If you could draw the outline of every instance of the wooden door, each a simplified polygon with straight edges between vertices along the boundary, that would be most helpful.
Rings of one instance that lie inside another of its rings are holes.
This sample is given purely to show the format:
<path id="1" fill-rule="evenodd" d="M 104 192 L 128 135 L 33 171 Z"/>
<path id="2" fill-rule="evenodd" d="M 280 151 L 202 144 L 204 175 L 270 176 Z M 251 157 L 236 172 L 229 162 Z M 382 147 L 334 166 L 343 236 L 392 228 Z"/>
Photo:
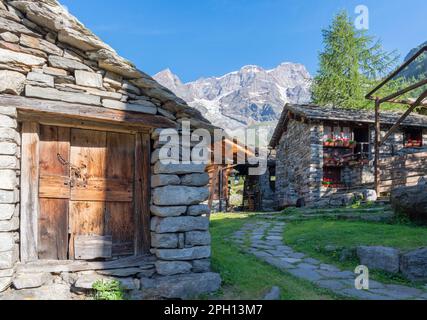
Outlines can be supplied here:
<path id="1" fill-rule="evenodd" d="M 92 236 L 98 240 L 104 236 L 112 241 L 112 257 L 125 256 L 141 253 L 141 244 L 148 237 L 140 231 L 148 233 L 147 226 L 141 224 L 148 211 L 148 200 L 135 193 L 150 188 L 146 181 L 136 179 L 139 166 L 149 169 L 149 164 L 140 163 L 144 157 L 138 153 L 149 152 L 141 149 L 137 141 L 138 134 L 123 133 L 44 126 L 40 126 L 40 163 L 39 196 L 40 211 L 39 216 L 39 240 L 38 251 L 39 259 L 75 259 L 75 239 L 87 239 L 79 236 Z M 147 248 L 146 244 L 142 247 Z"/>
<path id="2" fill-rule="evenodd" d="M 67 161 L 69 159 L 70 143 L 70 129 L 51 126 L 40 126 L 39 159 L 39 223 L 38 255 L 40 259 L 49 259 L 66 260 L 68 255 L 68 215 L 70 195 L 70 171 L 68 165 L 61 160 Z"/>

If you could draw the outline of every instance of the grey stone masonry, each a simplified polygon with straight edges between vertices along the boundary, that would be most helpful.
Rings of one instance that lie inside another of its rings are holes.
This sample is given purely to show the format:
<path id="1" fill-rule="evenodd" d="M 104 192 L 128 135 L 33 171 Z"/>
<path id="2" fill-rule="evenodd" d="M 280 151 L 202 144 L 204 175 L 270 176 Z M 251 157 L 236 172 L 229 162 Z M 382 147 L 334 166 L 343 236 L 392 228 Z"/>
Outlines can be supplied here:
<path id="1" fill-rule="evenodd" d="M 336 171 L 339 176 L 339 170 L 341 173 L 340 180 L 342 187 L 338 188 L 332 188 L 323 185 L 324 171 L 327 167 L 324 164 L 325 146 L 324 148 L 325 128 L 331 124 L 322 120 L 311 120 L 306 122 L 290 119 L 286 129 L 277 141 L 276 150 L 276 175 L 275 202 L 279 209 L 289 206 L 295 206 L 298 200 L 302 200 L 307 206 L 324 207 L 330 206 L 335 207 L 346 205 L 357 199 L 362 200 L 363 193 L 373 188 L 374 178 L 373 155 L 375 151 L 373 143 L 375 136 L 374 126 L 370 124 L 365 127 L 367 137 L 369 137 L 370 145 L 365 145 L 363 150 L 368 159 L 363 164 L 334 166 L 327 169 Z M 383 158 L 423 152 L 427 151 L 427 129 L 422 128 L 423 147 L 412 148 L 404 146 L 405 127 L 401 127 L 380 147 L 380 157 Z M 390 127 L 385 125 L 381 129 L 383 136 Z M 348 122 L 342 126 L 349 126 Z M 353 123 L 358 123 L 356 118 Z"/>
<path id="2" fill-rule="evenodd" d="M 277 148 L 276 181 L 276 204 L 280 207 L 295 205 L 298 199 L 309 196 L 310 190 L 310 182 L 312 159 L 312 154 L 310 146 L 311 144 L 311 138 L 310 125 L 295 121 L 291 121 L 286 132 L 282 137 Z"/>
<path id="3" fill-rule="evenodd" d="M 19 221 L 18 185 L 19 177 L 19 145 L 20 141 L 16 116 L 16 110 L 13 108 L 0 108 L 0 205 L 0 293 L 8 288 L 12 282 L 13 268 L 18 259 L 19 251 L 16 241 L 18 237 Z"/>
<path id="4" fill-rule="evenodd" d="M 204 216 L 210 212 L 209 207 L 201 203 L 207 200 L 209 194 L 207 186 L 210 177 L 205 173 L 205 165 L 188 163 L 180 164 L 163 162 L 166 159 L 159 159 L 160 149 L 165 145 L 157 142 L 162 131 L 156 129 L 152 134 L 155 148 L 153 152 L 153 174 L 151 184 L 152 189 L 151 224 L 151 240 L 152 252 L 157 256 L 156 269 L 159 275 L 168 276 L 193 273 L 202 273 L 210 271 L 211 239 L 209 231 L 209 219 Z"/>

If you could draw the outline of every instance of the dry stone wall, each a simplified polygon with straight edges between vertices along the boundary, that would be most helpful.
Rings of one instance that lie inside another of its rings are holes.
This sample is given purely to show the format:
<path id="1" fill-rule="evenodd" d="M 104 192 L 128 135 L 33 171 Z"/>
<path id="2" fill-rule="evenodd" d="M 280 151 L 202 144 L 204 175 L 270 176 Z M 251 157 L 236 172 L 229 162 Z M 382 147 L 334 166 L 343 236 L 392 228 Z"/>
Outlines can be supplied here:
<path id="1" fill-rule="evenodd" d="M 152 155 L 153 174 L 152 181 L 152 201 L 151 212 L 153 216 L 151 222 L 151 229 L 152 251 L 158 259 L 156 266 L 157 273 L 168 276 L 193 272 L 210 272 L 211 240 L 209 229 L 209 220 L 206 216 L 210 211 L 209 207 L 203 203 L 208 199 L 209 195 L 208 187 L 209 177 L 205 170 L 205 164 L 172 164 L 166 163 L 159 157 L 160 149 L 164 146 L 160 142 L 155 144 L 157 148 Z M 158 137 L 158 130 L 152 134 L 154 139 Z"/>
<path id="2" fill-rule="evenodd" d="M 281 138 L 279 144 L 277 151 L 276 178 L 276 204 L 280 207 L 290 206 L 295 205 L 298 199 L 309 195 L 310 191 L 310 186 L 309 182 L 311 174 L 310 169 L 312 161 L 311 140 L 311 136 L 310 125 L 300 122 L 294 121 L 290 121 L 287 130 Z M 313 148 L 317 148 L 314 144 Z"/>
<path id="3" fill-rule="evenodd" d="M 18 186 L 19 176 L 20 138 L 18 124 L 16 118 L 16 109 L 12 108 L 0 108 L 0 293 L 11 286 L 15 263 L 18 261 L 19 253 L 19 247 L 18 243 L 19 239 L 19 193 Z"/>

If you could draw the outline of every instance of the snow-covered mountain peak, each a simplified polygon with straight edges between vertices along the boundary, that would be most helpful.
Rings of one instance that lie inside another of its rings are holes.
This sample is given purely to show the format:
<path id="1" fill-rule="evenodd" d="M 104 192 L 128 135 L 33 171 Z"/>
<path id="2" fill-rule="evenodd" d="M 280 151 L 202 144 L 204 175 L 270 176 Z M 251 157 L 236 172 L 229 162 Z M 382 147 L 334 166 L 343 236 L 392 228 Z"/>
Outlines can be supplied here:
<path id="1" fill-rule="evenodd" d="M 168 88 L 195 108 L 200 110 L 213 124 L 223 128 L 231 134 L 236 130 L 255 124 L 269 123 L 266 127 L 273 128 L 282 111 L 283 107 L 286 103 L 305 103 L 310 101 L 310 95 L 311 77 L 304 65 L 286 62 L 273 69 L 268 70 L 256 65 L 247 65 L 242 67 L 237 71 L 230 72 L 220 77 L 212 77 L 204 78 L 184 84 L 169 68 L 153 76 L 159 83 Z"/>

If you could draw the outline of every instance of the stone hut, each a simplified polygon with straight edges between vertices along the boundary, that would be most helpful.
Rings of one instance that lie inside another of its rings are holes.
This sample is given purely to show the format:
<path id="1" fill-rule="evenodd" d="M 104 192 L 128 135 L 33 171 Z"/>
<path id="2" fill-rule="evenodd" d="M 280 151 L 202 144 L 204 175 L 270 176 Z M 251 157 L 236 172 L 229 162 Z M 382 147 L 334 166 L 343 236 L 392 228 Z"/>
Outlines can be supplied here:
<path id="1" fill-rule="evenodd" d="M 373 165 L 375 130 L 374 113 L 369 111 L 322 107 L 310 105 L 299 105 L 286 104 L 269 146 L 276 151 L 276 175 L 275 198 L 277 207 L 281 208 L 294 205 L 325 206 L 342 206 L 360 198 L 375 199 L 377 195 L 373 195 L 374 172 Z M 427 160 L 427 117 L 412 113 L 380 149 L 382 170 L 381 181 L 381 189 L 385 196 L 397 185 L 414 185 L 427 176 L 426 164 Z M 381 112 L 381 130 L 383 134 L 400 118 L 401 114 L 390 112 Z"/>
<path id="2" fill-rule="evenodd" d="M 210 271 L 211 241 L 209 231 L 208 206 L 201 204 L 209 198 L 204 164 L 164 164 L 159 161 L 159 133 L 162 128 L 180 129 L 183 121 L 188 120 L 193 128 L 213 128 L 202 115 L 119 55 L 72 16 L 55 0 L 0 1 L 0 3 L 0 299 L 72 299 L 78 293 L 91 289 L 94 282 L 101 279 L 117 279 L 135 298 L 185 298 L 217 290 L 220 285 L 219 275 Z"/>

